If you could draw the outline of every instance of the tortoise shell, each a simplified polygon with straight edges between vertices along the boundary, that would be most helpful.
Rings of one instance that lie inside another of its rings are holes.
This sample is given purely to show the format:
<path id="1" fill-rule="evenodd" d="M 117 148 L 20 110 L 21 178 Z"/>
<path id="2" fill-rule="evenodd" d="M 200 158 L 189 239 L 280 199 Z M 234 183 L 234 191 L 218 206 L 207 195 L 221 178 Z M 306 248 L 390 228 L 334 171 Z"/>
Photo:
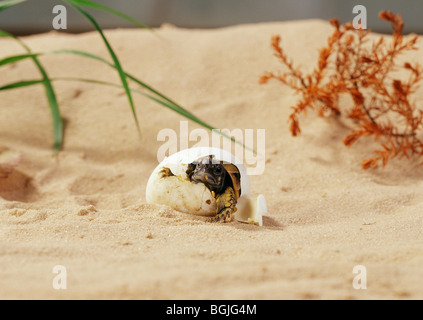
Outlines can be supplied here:
<path id="1" fill-rule="evenodd" d="M 238 199 L 241 195 L 241 176 L 239 171 L 237 167 L 233 164 L 226 163 L 222 163 L 222 164 L 230 178 L 232 183 L 232 187 L 235 193 L 236 199 Z"/>

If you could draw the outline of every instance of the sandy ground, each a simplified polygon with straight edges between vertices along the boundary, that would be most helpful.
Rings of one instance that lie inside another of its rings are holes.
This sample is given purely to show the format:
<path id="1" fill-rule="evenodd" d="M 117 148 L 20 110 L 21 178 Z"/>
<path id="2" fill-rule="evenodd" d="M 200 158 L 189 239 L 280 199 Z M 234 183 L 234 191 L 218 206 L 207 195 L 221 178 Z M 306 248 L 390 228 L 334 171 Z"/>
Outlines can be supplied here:
<path id="1" fill-rule="evenodd" d="M 54 157 L 50 112 L 41 86 L 0 93 L 0 144 L 23 153 L 24 161 L 8 179 L 0 180 L 0 299 L 353 299 L 423 299 L 423 167 L 418 167 L 418 160 L 395 160 L 384 170 L 363 171 L 359 164 L 375 147 L 372 141 L 363 140 L 347 150 L 341 142 L 349 129 L 335 120 L 318 118 L 312 113 L 302 120 L 303 135 L 295 139 L 289 135 L 287 117 L 297 98 L 291 90 L 275 82 L 261 87 L 257 80 L 262 73 L 280 67 L 269 46 L 271 35 L 280 34 L 288 54 L 307 71 L 314 67 L 319 50 L 332 30 L 327 22 L 314 20 L 283 23 L 245 25 L 215 30 L 187 30 L 166 26 L 153 33 L 140 30 L 112 30 L 106 32 L 125 69 L 176 100 L 201 118 L 220 128 L 266 129 L 266 168 L 262 175 L 251 176 L 252 195 L 265 194 L 270 212 L 261 227 L 239 223 L 215 224 L 204 218 L 178 212 L 166 207 L 146 204 L 145 189 L 149 175 L 158 163 L 156 154 L 163 141 L 157 141 L 157 134 L 165 127 L 179 132 L 181 117 L 139 95 L 134 96 L 142 130 L 140 142 L 125 95 L 121 89 L 76 82 L 55 82 L 62 113 L 67 122 L 64 149 Z M 103 64 L 71 55 L 50 55 L 41 58 L 51 77 L 84 77 L 119 82 L 115 72 Z M 50 33 L 23 38 L 34 52 L 66 48 L 84 50 L 110 59 L 97 33 L 70 35 Z M 0 85 L 24 79 L 40 78 L 37 69 L 28 61 L 1 68 Z M 367 289 L 356 290 L 353 285 L 354 269 L 358 264 L 366 267 Z M 66 267 L 66 290 L 55 290 L 53 268 L 58 265 Z M 3 38 L 0 42 L 0 57 L 22 53 L 18 45 Z M 408 59 L 423 62 L 423 50 L 409 54 Z M 189 130 L 199 127 L 190 122 Z"/>

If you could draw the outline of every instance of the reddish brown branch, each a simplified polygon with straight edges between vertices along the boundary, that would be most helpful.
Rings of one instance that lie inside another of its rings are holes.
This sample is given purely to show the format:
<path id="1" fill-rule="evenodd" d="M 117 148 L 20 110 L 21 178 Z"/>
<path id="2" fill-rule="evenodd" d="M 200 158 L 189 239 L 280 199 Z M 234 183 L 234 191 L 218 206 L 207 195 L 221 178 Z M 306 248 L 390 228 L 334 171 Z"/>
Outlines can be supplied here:
<path id="1" fill-rule="evenodd" d="M 386 11 L 380 12 L 380 18 L 391 23 L 393 31 L 390 43 L 382 37 L 370 46 L 365 44 L 369 31 L 355 30 L 351 23 L 341 25 L 337 19 L 329 20 L 334 29 L 326 44 L 320 51 L 317 66 L 311 74 L 303 74 L 287 56 L 281 46 L 281 38 L 277 36 L 272 37 L 271 44 L 275 55 L 287 71 L 283 73 L 265 73 L 258 81 L 263 84 L 271 80 L 277 80 L 295 90 L 301 97 L 298 103 L 292 107 L 292 112 L 288 119 L 292 135 L 297 137 L 301 132 L 299 116 L 308 109 L 316 110 L 321 117 L 328 111 L 333 114 L 344 115 L 358 123 L 342 142 L 349 147 L 363 137 L 372 137 L 380 143 L 381 149 L 373 151 L 376 155 L 362 162 L 363 169 L 374 168 L 380 164 L 385 167 L 390 159 L 400 156 L 408 158 L 412 155 L 423 156 L 423 143 L 418 137 L 423 127 L 423 110 L 419 110 L 411 98 L 423 78 L 423 71 L 419 64 L 407 62 L 400 66 L 396 65 L 396 58 L 407 51 L 415 50 L 418 36 L 403 37 L 404 24 L 401 15 Z M 348 110 L 341 109 L 338 104 L 340 95 L 350 95 L 354 106 Z M 399 70 L 410 73 L 407 81 L 392 78 L 393 73 Z"/>

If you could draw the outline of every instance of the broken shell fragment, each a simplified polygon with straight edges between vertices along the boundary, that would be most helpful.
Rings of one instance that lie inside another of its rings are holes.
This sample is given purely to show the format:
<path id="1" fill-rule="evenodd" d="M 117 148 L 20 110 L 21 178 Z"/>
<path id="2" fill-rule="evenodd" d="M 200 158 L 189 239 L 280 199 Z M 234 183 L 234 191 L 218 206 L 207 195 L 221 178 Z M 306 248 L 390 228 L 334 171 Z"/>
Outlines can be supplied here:
<path id="1" fill-rule="evenodd" d="M 266 201 L 263 195 L 260 195 L 256 198 L 246 196 L 239 199 L 237 207 L 238 209 L 235 215 L 235 219 L 240 222 L 259 225 L 259 226 L 263 226 L 263 222 L 262 217 L 263 215 L 267 214 L 267 206 Z"/>

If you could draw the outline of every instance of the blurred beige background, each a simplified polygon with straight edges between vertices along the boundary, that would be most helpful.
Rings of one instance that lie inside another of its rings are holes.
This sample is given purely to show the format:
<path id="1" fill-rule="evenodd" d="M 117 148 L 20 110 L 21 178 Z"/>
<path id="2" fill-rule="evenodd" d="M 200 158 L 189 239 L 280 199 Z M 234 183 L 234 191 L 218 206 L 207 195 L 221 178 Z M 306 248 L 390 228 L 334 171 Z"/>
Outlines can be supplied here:
<path id="1" fill-rule="evenodd" d="M 342 0 L 125 0 L 121 1 L 103 0 L 93 0 L 122 11 L 132 16 L 138 20 L 152 27 L 157 27 L 164 23 L 170 23 L 179 27 L 194 28 L 213 28 L 239 24 L 316 18 L 325 19 L 337 17 L 343 22 L 349 21 L 355 18 L 351 8 L 359 4 L 366 6 L 368 18 L 368 27 L 377 32 L 390 32 L 390 27 L 386 23 L 379 21 L 377 17 L 379 11 L 386 9 L 402 14 L 406 25 L 405 32 L 423 33 L 423 24 L 421 16 L 423 12 L 423 0 L 364 0 L 360 1 Z M 54 16 L 52 10 L 55 5 L 65 3 L 57 0 L 32 0 L 0 13 L 0 28 L 15 34 L 27 34 L 52 31 L 52 20 Z M 78 14 L 74 10 L 68 9 L 68 32 L 84 32 L 92 29 L 90 25 Z M 131 27 L 131 24 L 107 13 L 97 11 L 95 15 L 103 28 Z"/>

